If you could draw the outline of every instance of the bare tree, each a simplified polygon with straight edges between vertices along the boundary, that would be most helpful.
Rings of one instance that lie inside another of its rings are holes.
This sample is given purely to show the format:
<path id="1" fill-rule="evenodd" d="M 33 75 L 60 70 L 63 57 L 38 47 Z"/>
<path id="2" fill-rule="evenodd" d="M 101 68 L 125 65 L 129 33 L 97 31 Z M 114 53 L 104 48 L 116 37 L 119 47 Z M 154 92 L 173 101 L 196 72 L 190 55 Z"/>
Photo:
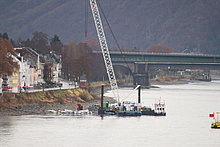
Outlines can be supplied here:
<path id="1" fill-rule="evenodd" d="M 13 73 L 17 71 L 18 67 L 18 66 L 17 62 L 15 62 L 11 55 L 14 55 L 15 57 L 14 48 L 12 44 L 11 44 L 9 40 L 1 38 L 0 39 L 0 76 L 4 74 L 11 75 Z"/>

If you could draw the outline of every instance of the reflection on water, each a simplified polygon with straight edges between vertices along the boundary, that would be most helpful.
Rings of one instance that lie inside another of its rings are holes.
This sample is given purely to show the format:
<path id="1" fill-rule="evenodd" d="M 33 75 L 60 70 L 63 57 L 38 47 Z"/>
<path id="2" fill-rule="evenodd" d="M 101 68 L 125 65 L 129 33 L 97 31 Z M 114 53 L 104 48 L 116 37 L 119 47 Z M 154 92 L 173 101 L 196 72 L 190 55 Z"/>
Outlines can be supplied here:
<path id="1" fill-rule="evenodd" d="M 7 116 L 3 117 L 0 117 L 0 136 L 9 135 L 10 135 L 10 128 L 12 127 L 14 122 L 12 117 L 8 117 Z"/>
<path id="2" fill-rule="evenodd" d="M 142 100 L 146 106 L 153 104 L 156 99 L 160 98 L 166 102 L 166 108 L 167 116 L 163 117 L 148 116 L 134 117 L 122 117 L 110 116 L 106 117 L 102 120 L 100 117 L 91 115 L 83 116 L 48 116 L 20 116 L 0 117 L 0 147 L 28 146 L 26 147 L 53 146 L 58 147 L 63 146 L 67 147 L 78 146 L 82 147 L 85 146 L 94 147 L 101 146 L 105 147 L 116 146 L 122 147 L 145 146 L 203 146 L 220 146 L 219 133 L 220 130 L 214 130 L 210 128 L 211 121 L 213 120 L 207 116 L 214 111 L 220 111 L 220 81 L 215 81 L 213 82 L 209 82 L 195 83 L 183 85 L 162 85 L 161 88 L 151 89 L 142 89 Z M 130 88 L 119 89 L 120 95 L 126 95 L 132 91 Z M 133 92 L 127 99 L 128 100 L 136 101 L 137 96 L 137 92 Z M 112 96 L 111 92 L 107 92 L 105 96 Z"/>

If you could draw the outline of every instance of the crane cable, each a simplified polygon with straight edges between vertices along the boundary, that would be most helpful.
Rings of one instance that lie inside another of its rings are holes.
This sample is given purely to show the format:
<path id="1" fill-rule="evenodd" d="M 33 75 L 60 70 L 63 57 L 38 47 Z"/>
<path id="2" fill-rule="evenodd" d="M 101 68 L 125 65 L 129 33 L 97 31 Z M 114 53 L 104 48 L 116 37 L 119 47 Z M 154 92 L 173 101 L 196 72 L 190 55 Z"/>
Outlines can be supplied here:
<path id="1" fill-rule="evenodd" d="M 84 33 L 85 39 L 87 37 L 88 31 L 87 33 L 88 23 L 88 0 L 85 0 L 85 29 Z"/>
<path id="2" fill-rule="evenodd" d="M 125 55 L 124 55 L 118 42 L 110 25 L 101 6 L 99 1 L 98 0 L 96 1 L 98 6 L 100 9 L 101 13 L 102 13 L 105 20 L 112 35 L 114 39 L 114 41 L 115 41 L 118 48 L 126 65 L 128 69 L 132 76 L 133 76 L 133 75 L 132 71 L 125 58 Z M 88 23 L 88 0 L 85 0 L 85 28 L 84 35 L 86 39 L 88 33 L 88 31 L 87 33 Z"/>
<path id="3" fill-rule="evenodd" d="M 116 44 L 121 54 L 123 59 L 126 64 L 126 65 L 129 70 L 129 71 L 133 77 L 133 74 L 130 67 L 129 66 L 125 58 L 125 56 L 122 51 L 120 46 L 116 38 L 110 25 L 107 19 L 107 17 L 106 17 L 104 12 L 98 0 L 97 0 L 97 4 L 101 11 L 101 13 L 102 13 L 104 18 L 106 22 L 113 37 L 115 42 L 116 42 Z"/>
<path id="4" fill-rule="evenodd" d="M 102 13 L 104 18 L 106 22 L 113 37 L 115 42 L 116 42 L 116 44 L 121 54 L 123 59 L 126 64 L 127 67 L 133 78 L 134 78 L 134 76 L 131 70 L 131 69 L 128 64 L 124 55 L 118 42 L 115 35 L 114 34 L 114 33 L 107 19 L 107 17 L 106 17 L 104 12 L 98 0 L 97 0 L 97 4 L 100 9 L 101 13 Z M 130 94 L 134 92 L 132 92 L 127 95 L 127 96 L 122 99 L 123 100 L 124 100 L 130 95 L 132 95 Z M 136 85 L 138 86 L 133 90 L 135 91 L 140 85 Z"/>
<path id="5" fill-rule="evenodd" d="M 105 14 L 98 0 L 96 0 L 97 6 L 99 7 L 100 11 L 102 14 L 105 20 L 112 35 L 114 40 L 115 41 L 118 48 L 121 54 L 123 59 L 126 64 L 127 67 L 129 71 L 133 78 L 133 74 L 130 67 L 129 66 L 125 58 L 125 55 L 124 55 L 118 42 L 115 35 L 114 34 L 114 33 L 108 21 L 106 16 L 105 15 Z M 85 30 L 84 34 L 86 38 L 87 34 L 87 29 L 88 25 L 87 27 L 88 19 L 88 4 L 87 0 L 85 0 Z M 132 93 L 127 94 L 129 95 Z M 136 89 L 137 88 L 133 89 L 136 90 Z M 125 99 L 124 97 L 123 101 Z"/>

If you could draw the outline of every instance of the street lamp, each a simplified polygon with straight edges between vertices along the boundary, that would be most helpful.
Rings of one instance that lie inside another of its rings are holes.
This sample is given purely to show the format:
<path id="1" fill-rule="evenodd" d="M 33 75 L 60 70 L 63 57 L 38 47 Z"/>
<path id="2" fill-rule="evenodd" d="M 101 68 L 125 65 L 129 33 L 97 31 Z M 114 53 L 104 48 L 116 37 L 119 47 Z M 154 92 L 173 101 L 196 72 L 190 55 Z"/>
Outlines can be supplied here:
<path id="1" fill-rule="evenodd" d="M 25 86 L 26 86 L 25 79 L 25 75 L 23 75 L 22 78 L 24 85 Z"/>
<path id="2" fill-rule="evenodd" d="M 68 74 L 69 85 L 70 87 L 70 74 Z"/>
<path id="3" fill-rule="evenodd" d="M 0 90 L 0 96 L 3 96 L 2 88 L 2 84 L 3 80 L 0 76 L 0 85 L 1 83 L 0 87 L 1 85 Z"/>
<path id="4" fill-rule="evenodd" d="M 23 88 L 26 93 L 28 89 L 28 86 L 26 86 L 25 77 L 25 75 L 23 75 L 22 78 L 24 84 Z"/>
<path id="5" fill-rule="evenodd" d="M 38 74 L 38 84 L 42 83 L 41 82 L 41 74 Z"/>

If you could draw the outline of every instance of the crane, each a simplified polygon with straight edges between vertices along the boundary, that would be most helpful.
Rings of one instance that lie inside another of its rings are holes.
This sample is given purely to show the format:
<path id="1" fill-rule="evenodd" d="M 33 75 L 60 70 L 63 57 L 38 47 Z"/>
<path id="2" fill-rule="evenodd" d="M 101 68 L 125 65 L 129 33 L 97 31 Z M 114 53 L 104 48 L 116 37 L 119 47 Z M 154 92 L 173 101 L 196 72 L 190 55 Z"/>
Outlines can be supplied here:
<path id="1" fill-rule="evenodd" d="M 121 100 L 119 100 L 118 87 L 116 77 L 114 71 L 114 70 L 111 59 L 108 47 L 107 42 L 104 31 L 101 18 L 100 15 L 98 7 L 97 2 L 96 0 L 89 0 L 90 2 L 91 9 L 94 21 L 95 24 L 98 37 L 101 48 L 102 53 L 105 64 L 106 69 L 107 71 L 108 77 L 111 87 L 112 90 L 115 97 L 118 102 Z"/>

